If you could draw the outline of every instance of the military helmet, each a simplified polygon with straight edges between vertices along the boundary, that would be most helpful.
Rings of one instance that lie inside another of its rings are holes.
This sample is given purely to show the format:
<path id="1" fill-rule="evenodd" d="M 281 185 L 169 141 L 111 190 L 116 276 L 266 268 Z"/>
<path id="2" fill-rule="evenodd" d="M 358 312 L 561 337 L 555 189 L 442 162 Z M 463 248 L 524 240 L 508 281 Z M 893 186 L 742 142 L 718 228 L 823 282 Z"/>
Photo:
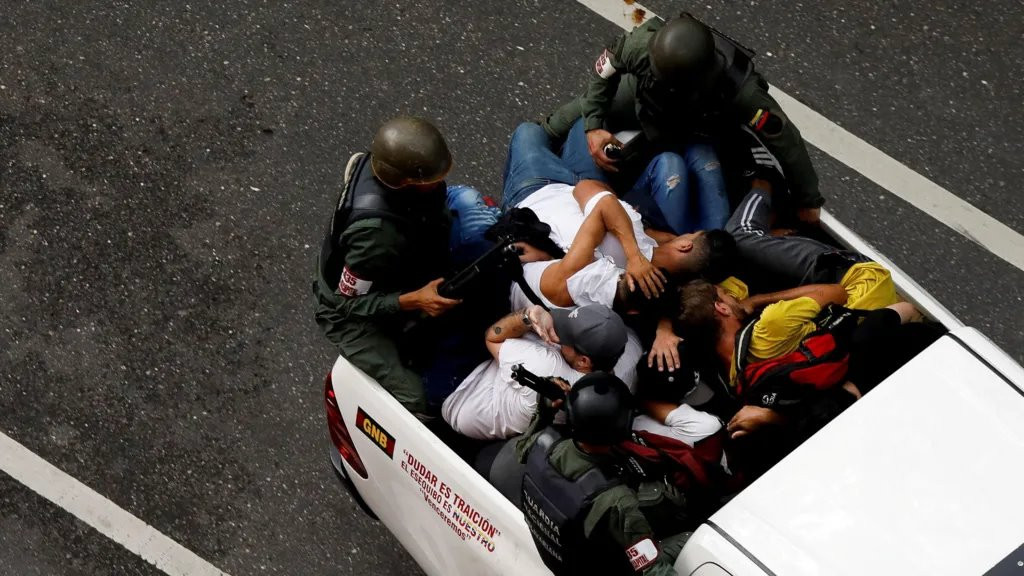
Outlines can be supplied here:
<path id="1" fill-rule="evenodd" d="M 573 440 L 598 445 L 612 445 L 627 439 L 630 435 L 633 417 L 632 396 L 627 386 L 616 376 L 603 372 L 592 372 L 582 377 L 572 388 L 567 396 L 566 407 Z"/>
<path id="2" fill-rule="evenodd" d="M 655 79 L 677 86 L 695 86 L 699 88 L 705 86 L 714 78 L 719 67 L 713 34 L 709 28 L 688 14 L 668 21 L 652 37 L 649 46 L 650 62 Z"/>
<path id="3" fill-rule="evenodd" d="M 411 185 L 436 183 L 444 179 L 452 166 L 452 158 L 445 139 L 436 127 L 428 121 L 421 118 L 409 116 L 401 116 L 388 121 L 379 128 L 371 145 L 371 165 L 374 175 L 389 188 L 399 188 Z"/>

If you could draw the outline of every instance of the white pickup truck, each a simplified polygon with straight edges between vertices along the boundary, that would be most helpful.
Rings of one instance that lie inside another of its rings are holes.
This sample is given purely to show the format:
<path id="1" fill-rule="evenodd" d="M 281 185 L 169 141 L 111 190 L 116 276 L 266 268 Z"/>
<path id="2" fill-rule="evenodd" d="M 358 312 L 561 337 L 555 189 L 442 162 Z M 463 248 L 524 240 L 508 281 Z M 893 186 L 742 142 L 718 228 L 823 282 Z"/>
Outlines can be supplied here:
<path id="1" fill-rule="evenodd" d="M 950 331 L 726 504 L 693 534 L 674 567 L 680 576 L 852 575 L 1024 575 L 1024 369 L 983 335 L 963 325 L 926 292 L 841 223 L 823 213 L 824 227 L 841 243 L 889 266 L 901 294 Z M 358 503 L 385 524 L 428 575 L 501 575 L 551 574 L 541 561 L 521 512 L 374 381 L 340 357 L 325 381 L 325 401 L 333 467 Z"/>

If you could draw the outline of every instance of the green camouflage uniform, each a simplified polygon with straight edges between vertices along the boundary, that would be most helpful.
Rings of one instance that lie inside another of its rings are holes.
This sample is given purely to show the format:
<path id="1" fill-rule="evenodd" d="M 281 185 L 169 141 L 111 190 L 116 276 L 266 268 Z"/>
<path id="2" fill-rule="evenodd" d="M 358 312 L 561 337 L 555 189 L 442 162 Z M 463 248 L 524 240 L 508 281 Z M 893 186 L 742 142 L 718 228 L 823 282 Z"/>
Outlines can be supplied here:
<path id="1" fill-rule="evenodd" d="M 659 19 L 653 19 L 618 38 L 613 46 L 603 52 L 591 72 L 591 80 L 585 94 L 554 112 L 544 123 L 549 134 L 556 139 L 564 139 L 575 121 L 583 116 L 585 131 L 602 128 L 611 130 L 636 129 L 635 125 L 615 125 L 614 116 L 613 105 L 633 115 L 632 123 L 638 118 L 649 140 L 665 147 L 671 147 L 651 132 L 658 132 L 656 124 L 644 123 L 644 94 L 652 92 L 653 74 L 651 68 L 648 48 L 651 38 L 665 23 Z M 663 125 L 662 131 L 685 137 L 704 128 L 719 133 L 744 125 L 749 126 L 781 164 L 797 208 L 818 208 L 825 202 L 819 191 L 818 179 L 799 131 L 788 119 L 776 101 L 768 93 L 767 80 L 752 70 L 730 101 L 712 103 L 719 128 L 712 126 L 693 126 L 690 134 L 681 134 Z"/>
<path id="2" fill-rule="evenodd" d="M 600 533 L 607 535 L 626 552 L 630 547 L 643 540 L 649 538 L 656 541 L 654 532 L 645 513 L 646 508 L 640 498 L 652 493 L 652 486 L 642 486 L 636 491 L 624 484 L 618 484 L 599 494 L 595 499 L 584 521 L 585 536 L 589 539 Z M 580 451 L 571 440 L 566 439 L 555 444 L 549 458 L 549 464 L 563 476 L 571 480 L 577 479 L 587 471 L 599 465 L 602 457 Z M 659 552 L 655 561 L 641 572 L 645 576 L 676 576 L 673 564 L 690 534 L 682 533 L 658 541 Z M 529 429 L 516 445 L 516 453 L 520 462 L 524 462 L 537 437 L 544 428 L 545 418 L 536 418 Z"/>
<path id="3" fill-rule="evenodd" d="M 409 367 L 413 356 L 424 343 L 410 342 L 410 346 L 402 345 L 404 327 L 417 315 L 399 310 L 399 295 L 416 290 L 446 273 L 448 262 L 446 242 L 450 217 L 441 200 L 435 214 L 425 215 L 424 221 L 434 222 L 432 238 L 426 238 L 387 218 L 367 218 L 353 222 L 341 233 L 339 245 L 344 252 L 343 261 L 344 269 L 370 285 L 365 294 L 346 296 L 338 292 L 338 280 L 324 278 L 324 264 L 318 260 L 313 289 L 316 305 L 315 318 L 329 340 L 336 345 L 341 355 L 377 381 L 413 413 L 422 413 L 427 409 L 424 388 L 420 375 Z"/>

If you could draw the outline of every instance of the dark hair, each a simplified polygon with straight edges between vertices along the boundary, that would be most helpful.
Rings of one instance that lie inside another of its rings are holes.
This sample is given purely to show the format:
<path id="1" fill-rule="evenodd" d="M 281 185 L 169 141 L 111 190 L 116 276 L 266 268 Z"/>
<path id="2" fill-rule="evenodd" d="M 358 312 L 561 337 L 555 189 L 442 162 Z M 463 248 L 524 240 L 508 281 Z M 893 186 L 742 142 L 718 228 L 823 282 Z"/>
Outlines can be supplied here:
<path id="1" fill-rule="evenodd" d="M 574 347 L 574 350 L 579 354 L 586 355 L 591 361 L 592 369 L 595 371 L 612 372 L 624 350 L 614 357 L 604 357 L 592 356 Z"/>
<path id="2" fill-rule="evenodd" d="M 707 230 L 702 236 L 703 240 L 700 247 L 703 253 L 701 260 L 701 276 L 709 282 L 718 283 L 732 275 L 738 256 L 738 250 L 734 237 L 724 230 L 720 229 Z"/>
<path id="3" fill-rule="evenodd" d="M 630 291 L 624 276 L 620 276 L 616 286 L 616 294 L 611 308 L 620 315 L 635 314 L 642 316 L 658 316 L 671 315 L 674 311 L 675 303 L 671 297 L 675 290 L 675 284 L 666 268 L 660 268 L 667 279 L 664 286 L 665 290 L 654 298 L 647 298 L 641 289 Z"/>
<path id="4" fill-rule="evenodd" d="M 713 348 L 717 341 L 720 329 L 714 306 L 718 299 L 716 286 L 705 280 L 692 280 L 681 287 L 678 292 L 679 311 L 673 320 L 673 327 L 677 334 L 696 346 L 706 349 Z"/>

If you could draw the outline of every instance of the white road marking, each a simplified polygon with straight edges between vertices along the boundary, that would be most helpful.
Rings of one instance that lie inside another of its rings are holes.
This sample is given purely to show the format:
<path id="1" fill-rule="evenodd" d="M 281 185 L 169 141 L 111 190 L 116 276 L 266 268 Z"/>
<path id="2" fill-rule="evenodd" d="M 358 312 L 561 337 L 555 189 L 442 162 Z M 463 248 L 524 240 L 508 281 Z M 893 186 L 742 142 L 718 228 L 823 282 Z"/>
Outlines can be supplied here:
<path id="1" fill-rule="evenodd" d="M 1024 271 L 1024 236 L 847 131 L 772 85 L 771 93 L 800 130 L 805 140 L 832 157 L 933 218 L 983 247 L 998 257 L 1019 269 Z M 642 11 L 644 20 L 657 16 L 639 3 L 628 4 L 623 0 L 576 0 L 581 4 L 624 29 L 629 30 L 638 24 L 636 18 Z"/>
<path id="2" fill-rule="evenodd" d="M 214 576 L 227 574 L 77 480 L 47 462 L 5 434 L 0 433 L 0 469 L 41 496 L 72 514 L 104 535 L 152 564 L 167 574 L 175 576 Z"/>

